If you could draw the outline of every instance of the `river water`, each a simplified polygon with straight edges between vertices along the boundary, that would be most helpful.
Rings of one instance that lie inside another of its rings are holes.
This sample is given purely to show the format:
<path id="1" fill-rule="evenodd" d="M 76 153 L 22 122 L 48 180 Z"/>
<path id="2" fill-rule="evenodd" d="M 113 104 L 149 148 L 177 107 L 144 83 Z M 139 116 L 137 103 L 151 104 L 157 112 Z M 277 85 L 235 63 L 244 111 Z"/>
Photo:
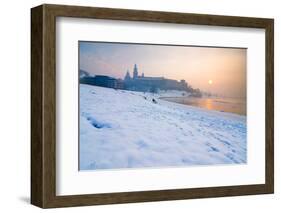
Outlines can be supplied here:
<path id="1" fill-rule="evenodd" d="M 204 108 L 204 109 L 213 110 L 224 112 L 228 112 L 237 114 L 242 115 L 246 115 L 246 99 L 232 98 L 202 97 L 203 98 L 189 97 L 162 97 L 161 99 L 181 104 Z"/>

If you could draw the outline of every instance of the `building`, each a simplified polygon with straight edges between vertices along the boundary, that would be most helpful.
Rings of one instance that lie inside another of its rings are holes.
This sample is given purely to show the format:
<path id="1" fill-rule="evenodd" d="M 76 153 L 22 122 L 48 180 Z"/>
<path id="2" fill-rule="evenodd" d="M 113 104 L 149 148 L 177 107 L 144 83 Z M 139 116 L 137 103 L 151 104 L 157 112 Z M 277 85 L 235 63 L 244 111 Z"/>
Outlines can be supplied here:
<path id="1" fill-rule="evenodd" d="M 85 76 L 82 78 L 80 78 L 80 83 L 92 85 L 104 87 L 118 89 L 124 89 L 124 83 L 122 79 L 116 79 L 108 76 L 102 75 L 98 75 L 94 76 Z"/>
<path id="2" fill-rule="evenodd" d="M 133 79 L 137 79 L 138 77 L 138 71 L 136 63 L 134 66 L 133 75 Z"/>
<path id="3" fill-rule="evenodd" d="M 173 90 L 192 91 L 192 88 L 187 84 L 185 80 L 180 81 L 169 79 L 162 77 L 146 77 L 143 72 L 140 76 L 139 74 L 137 65 L 135 63 L 133 70 L 133 76 L 131 77 L 129 70 L 127 70 L 124 79 L 118 79 L 108 76 L 104 75 L 100 75 L 92 76 L 85 71 L 80 70 L 80 83 L 98 86 L 117 89 L 123 89 L 136 91 L 149 92 L 157 92 L 157 90 Z"/>
<path id="4" fill-rule="evenodd" d="M 124 79 L 126 81 L 132 80 L 131 79 L 130 74 L 128 69 L 127 71 Z"/>
<path id="5" fill-rule="evenodd" d="M 188 90 L 188 86 L 185 80 L 177 81 L 178 80 L 167 79 L 163 77 L 145 77 L 143 72 L 140 76 L 138 73 L 138 69 L 136 64 L 135 63 L 133 70 L 133 76 L 131 79 L 130 74 L 128 70 L 124 78 L 124 85 L 125 89 L 137 91 L 145 91 L 143 92 L 154 90 Z"/>

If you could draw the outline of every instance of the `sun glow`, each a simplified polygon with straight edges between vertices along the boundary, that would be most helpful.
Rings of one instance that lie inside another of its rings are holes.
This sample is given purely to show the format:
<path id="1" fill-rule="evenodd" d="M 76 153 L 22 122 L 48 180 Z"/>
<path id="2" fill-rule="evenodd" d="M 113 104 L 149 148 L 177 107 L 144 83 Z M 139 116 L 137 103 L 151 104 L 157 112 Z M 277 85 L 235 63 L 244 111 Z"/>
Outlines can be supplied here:
<path id="1" fill-rule="evenodd" d="M 210 80 L 209 79 L 208 84 L 212 85 L 210 84 L 213 84 L 213 82 L 214 81 Z"/>

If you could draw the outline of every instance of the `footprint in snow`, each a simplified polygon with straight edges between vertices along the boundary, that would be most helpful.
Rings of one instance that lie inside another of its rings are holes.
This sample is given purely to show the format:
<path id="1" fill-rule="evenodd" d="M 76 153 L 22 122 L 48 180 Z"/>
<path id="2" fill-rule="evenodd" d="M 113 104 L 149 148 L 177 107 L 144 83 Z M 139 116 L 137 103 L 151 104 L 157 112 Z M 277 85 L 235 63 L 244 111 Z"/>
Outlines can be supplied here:
<path id="1" fill-rule="evenodd" d="M 91 116 L 87 113 L 82 113 L 83 116 L 89 121 L 92 126 L 98 129 L 107 128 L 111 128 L 111 125 L 108 123 L 102 122 L 97 120 Z"/>

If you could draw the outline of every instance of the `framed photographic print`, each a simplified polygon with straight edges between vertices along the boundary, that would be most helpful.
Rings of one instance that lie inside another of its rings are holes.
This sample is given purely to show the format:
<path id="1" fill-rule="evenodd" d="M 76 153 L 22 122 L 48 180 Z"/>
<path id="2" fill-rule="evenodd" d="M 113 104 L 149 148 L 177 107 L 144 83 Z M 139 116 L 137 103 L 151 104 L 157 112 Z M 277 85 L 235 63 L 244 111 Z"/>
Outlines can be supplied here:
<path id="1" fill-rule="evenodd" d="M 274 193 L 274 66 L 273 19 L 192 14 L 58 5 L 42 5 L 31 9 L 31 113 L 31 204 L 44 208 L 170 200 Z"/>

